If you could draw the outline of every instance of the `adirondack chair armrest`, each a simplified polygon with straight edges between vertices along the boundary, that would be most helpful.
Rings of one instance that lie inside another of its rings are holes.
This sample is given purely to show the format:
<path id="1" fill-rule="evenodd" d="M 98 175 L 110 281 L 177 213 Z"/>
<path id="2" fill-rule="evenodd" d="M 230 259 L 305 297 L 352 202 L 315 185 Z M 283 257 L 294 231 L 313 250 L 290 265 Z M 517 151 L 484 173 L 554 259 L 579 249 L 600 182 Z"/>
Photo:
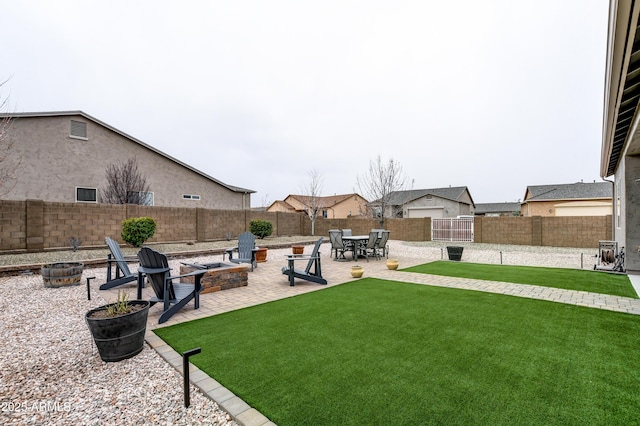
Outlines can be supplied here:
<path id="1" fill-rule="evenodd" d="M 320 254 L 319 252 L 317 256 L 305 255 L 306 254 L 298 255 L 287 255 L 285 256 L 287 260 L 290 264 L 298 260 L 305 260 L 318 259 L 320 258 Z"/>
<path id="2" fill-rule="evenodd" d="M 125 256 L 125 257 L 121 259 L 114 259 L 110 253 L 108 256 L 107 262 L 111 263 L 120 262 L 118 261 L 133 262 L 139 262 L 139 259 L 136 257 L 138 256 Z"/>
<path id="3" fill-rule="evenodd" d="M 200 270 L 193 271 L 189 273 L 169 277 L 166 279 L 176 279 L 185 277 L 196 276 L 203 276 L 208 271 L 205 269 L 198 269 Z"/>

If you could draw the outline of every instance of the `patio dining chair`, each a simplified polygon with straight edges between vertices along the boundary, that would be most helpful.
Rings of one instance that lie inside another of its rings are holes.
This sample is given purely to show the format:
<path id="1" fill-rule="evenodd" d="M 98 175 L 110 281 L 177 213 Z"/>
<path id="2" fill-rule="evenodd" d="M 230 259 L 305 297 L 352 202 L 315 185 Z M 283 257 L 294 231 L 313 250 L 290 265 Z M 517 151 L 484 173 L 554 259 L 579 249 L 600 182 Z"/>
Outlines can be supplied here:
<path id="1" fill-rule="evenodd" d="M 361 252 L 365 257 L 368 263 L 369 259 L 369 255 L 374 256 L 378 261 L 379 257 L 376 250 L 378 239 L 377 241 L 378 232 L 372 230 L 369 234 L 369 238 L 366 245 L 362 246 Z"/>
<path id="2" fill-rule="evenodd" d="M 377 258 L 381 257 L 379 256 L 389 258 L 389 249 L 388 242 L 390 234 L 390 231 L 383 231 L 380 239 L 376 241 L 375 250 Z"/>
<path id="3" fill-rule="evenodd" d="M 335 252 L 334 260 L 342 259 L 346 259 L 344 254 L 347 249 L 343 240 L 342 239 L 342 232 L 338 229 L 329 230 L 329 234 L 331 246 L 331 252 L 330 257 L 332 257 L 334 252 Z"/>

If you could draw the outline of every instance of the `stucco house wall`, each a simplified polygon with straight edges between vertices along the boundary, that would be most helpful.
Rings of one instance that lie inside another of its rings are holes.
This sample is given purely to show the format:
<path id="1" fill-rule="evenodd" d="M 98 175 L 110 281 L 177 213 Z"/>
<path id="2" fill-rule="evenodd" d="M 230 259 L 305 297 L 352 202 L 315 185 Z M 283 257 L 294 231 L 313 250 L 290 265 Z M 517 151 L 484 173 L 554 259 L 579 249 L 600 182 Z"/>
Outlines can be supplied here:
<path id="1" fill-rule="evenodd" d="M 173 207 L 192 207 L 230 209 L 249 209 L 251 190 L 234 187 L 223 183 L 149 146 L 102 123 L 83 113 L 66 113 L 46 115 L 17 115 L 13 122 L 10 136 L 14 143 L 12 155 L 18 157 L 21 165 L 13 187 L 3 198 L 9 200 L 37 199 L 53 202 L 76 202 L 76 187 L 98 189 L 98 202 L 100 202 L 100 190 L 106 185 L 105 170 L 108 165 L 133 158 L 137 160 L 140 171 L 146 178 L 156 206 Z M 86 123 L 87 135 L 84 139 L 70 136 L 71 120 Z M 199 199 L 186 199 L 183 195 L 198 195 Z"/>
<path id="2" fill-rule="evenodd" d="M 358 194 L 342 195 L 323 197 L 318 197 L 318 202 L 321 211 L 326 211 L 326 218 L 333 219 L 364 215 L 366 211 L 367 200 Z M 278 211 L 292 211 L 290 208 L 292 207 L 294 211 L 306 211 L 306 207 L 300 195 L 288 195 L 284 200 L 274 202 L 268 207 L 267 211 L 271 212 Z"/>
<path id="3" fill-rule="evenodd" d="M 470 206 L 456 201 L 442 198 L 435 196 L 429 196 L 427 195 L 407 203 L 403 208 L 403 217 L 414 218 L 424 217 L 441 218 L 446 218 L 455 217 L 459 215 L 466 215 L 470 214 Z"/>
<path id="4" fill-rule="evenodd" d="M 336 204 L 331 207 L 326 208 L 327 212 L 327 218 L 345 218 L 353 216 L 358 216 L 366 214 L 366 207 L 367 201 L 362 197 L 355 193 L 354 195 L 337 204 Z"/>

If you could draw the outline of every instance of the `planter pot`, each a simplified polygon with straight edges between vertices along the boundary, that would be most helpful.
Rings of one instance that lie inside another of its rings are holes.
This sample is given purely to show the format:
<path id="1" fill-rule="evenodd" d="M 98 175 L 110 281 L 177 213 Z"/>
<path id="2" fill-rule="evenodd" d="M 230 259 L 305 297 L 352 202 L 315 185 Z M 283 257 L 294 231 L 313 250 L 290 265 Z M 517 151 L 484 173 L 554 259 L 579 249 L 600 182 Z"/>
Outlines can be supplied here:
<path id="1" fill-rule="evenodd" d="M 106 310 L 107 305 L 90 310 L 85 316 L 86 321 L 99 352 L 101 359 L 106 362 L 115 362 L 130 358 L 141 352 L 143 348 L 150 302 L 141 300 L 135 300 L 127 302 L 131 305 L 139 306 L 142 309 L 123 315 L 114 317 L 98 318 L 93 317 L 94 313 Z"/>
<path id="2" fill-rule="evenodd" d="M 297 254 L 299 255 L 304 253 L 304 246 L 300 245 L 294 245 L 290 248 L 292 248 L 292 252 L 293 254 Z"/>
<path id="3" fill-rule="evenodd" d="M 53 288 L 78 285 L 81 281 L 83 270 L 83 263 L 73 262 L 67 263 L 54 263 L 49 265 L 45 265 L 41 270 L 41 274 L 43 278 L 44 287 Z"/>
<path id="4" fill-rule="evenodd" d="M 261 262 L 266 262 L 267 254 L 267 248 L 259 248 L 256 252 L 256 262 L 263 263 Z"/>
<path id="5" fill-rule="evenodd" d="M 351 276 L 355 278 L 359 278 L 362 277 L 364 270 L 362 266 L 352 266 L 351 269 Z"/>
<path id="6" fill-rule="evenodd" d="M 449 260 L 456 261 L 460 261 L 462 256 L 463 251 L 463 247 L 457 246 L 447 246 L 447 251 Z"/>
<path id="7" fill-rule="evenodd" d="M 387 268 L 391 270 L 395 270 L 397 269 L 399 264 L 397 259 L 388 259 L 386 263 Z"/>

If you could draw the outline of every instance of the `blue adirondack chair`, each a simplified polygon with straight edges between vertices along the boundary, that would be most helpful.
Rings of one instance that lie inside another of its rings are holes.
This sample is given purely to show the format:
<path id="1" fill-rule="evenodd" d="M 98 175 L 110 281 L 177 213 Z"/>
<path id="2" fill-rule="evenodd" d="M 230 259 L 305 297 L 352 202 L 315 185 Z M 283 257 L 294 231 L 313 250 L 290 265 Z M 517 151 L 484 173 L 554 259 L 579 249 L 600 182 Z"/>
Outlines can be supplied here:
<path id="1" fill-rule="evenodd" d="M 286 255 L 288 265 L 282 268 L 282 274 L 288 275 L 290 284 L 290 286 L 294 286 L 294 279 L 297 278 L 325 285 L 327 284 L 327 280 L 322 277 L 321 270 L 321 266 L 319 248 L 323 241 L 323 237 L 321 237 L 315 244 L 313 251 L 310 256 L 302 255 Z M 305 270 L 295 269 L 294 264 L 296 260 L 308 260 Z"/>
<path id="2" fill-rule="evenodd" d="M 247 231 L 239 235 L 238 240 L 238 246 L 233 248 L 226 249 L 226 253 L 229 257 L 229 261 L 236 263 L 249 263 L 251 266 L 251 271 L 257 266 L 256 257 L 256 253 L 258 249 L 255 245 L 255 237 L 251 232 Z M 237 258 L 233 257 L 234 252 L 237 252 Z"/>

